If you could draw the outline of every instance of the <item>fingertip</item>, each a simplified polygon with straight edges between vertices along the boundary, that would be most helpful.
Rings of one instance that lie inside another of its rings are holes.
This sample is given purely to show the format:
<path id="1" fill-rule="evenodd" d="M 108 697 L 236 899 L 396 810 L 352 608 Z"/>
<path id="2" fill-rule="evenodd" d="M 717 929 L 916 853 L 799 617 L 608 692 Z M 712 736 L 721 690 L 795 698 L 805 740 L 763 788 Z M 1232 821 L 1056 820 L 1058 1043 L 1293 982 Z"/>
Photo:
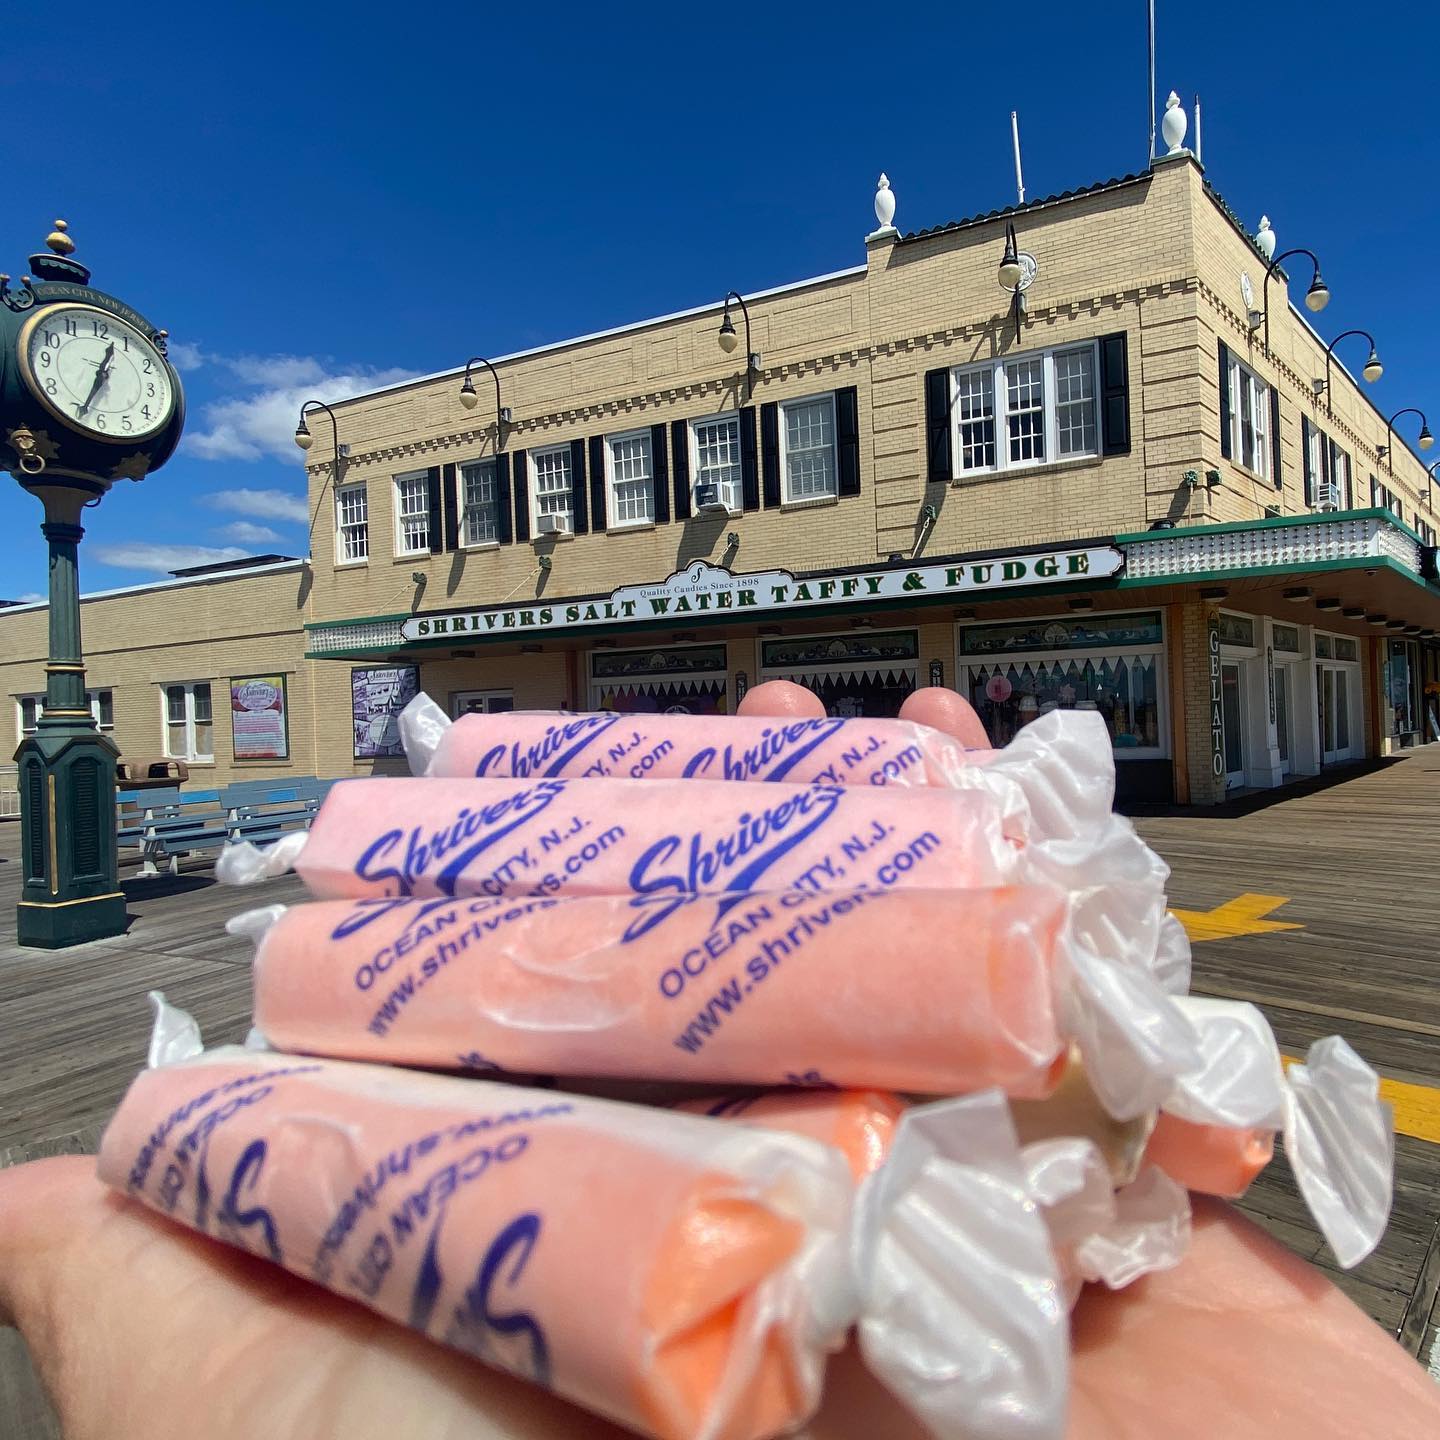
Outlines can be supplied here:
<path id="1" fill-rule="evenodd" d="M 967 699 L 954 690 L 941 686 L 918 688 L 906 698 L 899 709 L 899 718 L 939 730 L 958 740 L 968 749 L 991 749 L 992 744 L 977 713 Z"/>
<path id="2" fill-rule="evenodd" d="M 764 682 L 751 688 L 737 706 L 736 712 L 738 716 L 813 719 L 825 719 L 824 704 L 813 691 L 791 681 L 774 680 Z"/>

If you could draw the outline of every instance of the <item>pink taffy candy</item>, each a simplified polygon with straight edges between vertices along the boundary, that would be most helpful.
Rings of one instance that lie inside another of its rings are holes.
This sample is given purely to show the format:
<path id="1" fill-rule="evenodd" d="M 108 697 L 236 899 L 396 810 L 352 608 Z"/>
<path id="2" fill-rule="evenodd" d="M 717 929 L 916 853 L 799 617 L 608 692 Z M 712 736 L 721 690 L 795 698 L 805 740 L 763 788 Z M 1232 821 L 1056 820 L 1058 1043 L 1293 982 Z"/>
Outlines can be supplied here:
<path id="1" fill-rule="evenodd" d="M 1198 1124 L 1161 1112 L 1145 1152 L 1146 1159 L 1189 1190 L 1229 1198 L 1239 1198 L 1273 1157 L 1275 1131 L 1267 1129 Z"/>
<path id="2" fill-rule="evenodd" d="M 1046 1095 L 1065 1058 L 1055 1006 L 1071 950 L 1065 897 L 1050 888 L 988 890 L 791 892 L 697 897 L 661 913 L 635 897 L 505 900 L 325 902 L 240 917 L 231 928 L 260 932 L 255 974 L 255 1024 L 273 1045 L 300 1052 L 444 1068 L 498 1069 L 514 1073 L 755 1084 L 824 1083 L 933 1093 L 963 1093 L 994 1086 L 1022 1098 Z"/>
<path id="3" fill-rule="evenodd" d="M 764 682 L 749 689 L 737 707 L 737 715 L 747 717 L 825 718 L 824 704 L 814 692 L 803 686 L 787 680 L 773 680 Z"/>

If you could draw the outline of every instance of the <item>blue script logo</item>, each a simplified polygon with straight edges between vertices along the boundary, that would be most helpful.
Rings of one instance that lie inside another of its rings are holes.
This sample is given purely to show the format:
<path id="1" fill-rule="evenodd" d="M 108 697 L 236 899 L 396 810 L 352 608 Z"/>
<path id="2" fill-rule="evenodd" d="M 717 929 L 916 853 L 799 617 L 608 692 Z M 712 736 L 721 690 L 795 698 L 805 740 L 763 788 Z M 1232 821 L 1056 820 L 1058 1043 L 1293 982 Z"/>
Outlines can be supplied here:
<path id="1" fill-rule="evenodd" d="M 396 893 L 402 896 L 415 895 L 417 881 L 427 878 L 432 866 L 441 865 L 430 879 L 433 890 L 453 899 L 461 875 L 479 855 L 542 813 L 565 791 L 565 781 L 545 780 L 529 789 L 518 789 L 495 803 L 474 810 L 463 806 L 452 823 L 422 839 L 422 827 L 415 827 L 407 833 L 396 828 L 383 834 L 362 853 L 354 868 L 359 879 L 374 883 L 394 883 Z M 404 841 L 404 849 L 398 864 L 389 862 Z M 365 924 L 373 915 L 359 919 Z"/>
<path id="2" fill-rule="evenodd" d="M 731 781 L 763 780 L 778 781 L 785 779 L 799 763 L 843 728 L 846 721 L 842 718 L 800 721 L 773 729 L 762 729 L 760 741 L 752 747 L 739 749 L 728 744 L 721 753 L 711 746 L 697 751 L 685 768 L 682 778 L 706 778 L 719 755 L 721 762 L 721 778 Z M 765 769 L 783 755 L 770 770 Z"/>
<path id="3" fill-rule="evenodd" d="M 539 742 L 522 748 L 518 742 L 509 747 L 509 775 L 524 778 L 534 775 L 553 777 L 563 774 L 573 760 L 623 717 L 619 712 L 612 714 L 583 716 L 562 725 L 550 725 Z M 498 744 L 483 755 L 476 767 L 475 775 L 484 777 L 505 757 L 506 747 Z"/>
<path id="4" fill-rule="evenodd" d="M 742 901 L 768 871 L 830 819 L 844 792 L 842 787 L 812 785 L 755 814 L 741 813 L 736 829 L 713 840 L 697 832 L 686 842 L 678 835 L 665 836 L 645 850 L 634 865 L 629 878 L 634 897 L 631 904 L 643 912 L 627 929 L 621 939 L 631 942 L 664 921 L 678 909 L 709 893 L 724 892 L 730 897 L 719 901 L 717 921 Z"/>

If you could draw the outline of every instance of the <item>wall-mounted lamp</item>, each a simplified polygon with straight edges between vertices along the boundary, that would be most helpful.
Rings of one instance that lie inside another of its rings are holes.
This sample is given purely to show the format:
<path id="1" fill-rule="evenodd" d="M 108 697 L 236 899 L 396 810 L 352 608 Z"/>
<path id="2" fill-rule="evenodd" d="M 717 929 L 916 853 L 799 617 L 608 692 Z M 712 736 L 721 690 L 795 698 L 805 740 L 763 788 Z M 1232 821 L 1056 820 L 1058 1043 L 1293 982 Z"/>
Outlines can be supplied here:
<path id="1" fill-rule="evenodd" d="M 338 440 L 338 425 L 333 410 L 323 402 L 314 399 L 304 402 L 300 410 L 298 422 L 294 435 L 295 443 L 304 451 L 309 451 L 314 441 L 306 421 L 307 412 L 317 409 L 324 411 L 331 420 L 334 449 L 337 469 L 339 459 L 348 457 L 350 450 L 349 445 L 342 445 Z"/>
<path id="2" fill-rule="evenodd" d="M 1427 477 L 1433 485 L 1435 479 L 1435 471 L 1440 468 L 1440 461 L 1435 461 L 1427 469 Z"/>
<path id="3" fill-rule="evenodd" d="M 725 298 L 722 324 L 717 336 L 719 346 L 725 354 L 732 354 L 737 347 L 738 337 L 731 317 L 730 304 L 732 299 L 740 306 L 744 321 L 747 358 L 746 372 L 747 390 L 747 403 L 753 396 L 754 379 L 762 370 L 762 357 L 753 347 L 750 318 L 745 300 L 737 291 L 728 291 Z"/>
<path id="4" fill-rule="evenodd" d="M 1330 300 L 1330 292 L 1322 277 L 1318 260 L 1312 251 L 1297 246 L 1272 259 L 1267 265 L 1262 293 L 1263 302 L 1262 315 L 1265 330 L 1264 341 L 1265 354 L 1269 355 L 1269 332 L 1268 287 L 1271 278 L 1282 262 L 1291 256 L 1302 254 L 1311 259 L 1314 266 L 1314 278 L 1305 296 L 1305 306 L 1314 313 L 1323 310 Z"/>
<path id="5" fill-rule="evenodd" d="M 1302 603 L 1312 599 L 1314 592 L 1310 587 L 1297 587 L 1282 591 L 1282 599 L 1292 603 Z"/>
<path id="6" fill-rule="evenodd" d="M 1341 612 L 1344 617 L 1350 619 L 1364 619 L 1366 612 L 1363 607 L 1345 607 Z"/>
<path id="7" fill-rule="evenodd" d="M 1428 427 L 1428 422 L 1422 411 L 1415 407 L 1406 407 L 1394 413 L 1387 423 L 1387 440 L 1383 449 L 1377 451 L 1377 457 L 1382 456 L 1386 457 L 1389 471 L 1393 476 L 1393 422 L 1405 414 L 1415 414 L 1421 418 L 1422 424 L 1417 442 L 1421 450 L 1430 450 L 1435 440 Z"/>
<path id="8" fill-rule="evenodd" d="M 1314 602 L 1317 610 L 1329 612 L 1339 611 L 1341 607 L 1341 600 L 1337 597 L 1321 597 Z"/>
<path id="9" fill-rule="evenodd" d="M 1406 623 L 1399 620 L 1387 620 L 1385 623 L 1385 629 L 1392 631 L 1400 631 L 1406 629 Z"/>
<path id="10" fill-rule="evenodd" d="M 1367 623 L 1373 626 L 1383 626 L 1387 623 L 1388 617 L 1382 613 L 1367 613 L 1365 616 Z"/>
<path id="11" fill-rule="evenodd" d="M 474 366 L 483 365 L 490 373 L 494 382 L 496 394 L 496 413 L 497 449 L 503 449 L 504 435 L 503 426 L 510 423 L 512 418 L 511 408 L 501 405 L 501 390 L 499 377 L 492 364 L 486 358 L 476 356 L 467 361 L 462 385 L 459 394 L 461 404 L 467 409 L 475 409 L 478 403 L 478 396 L 471 373 Z"/>
<path id="12" fill-rule="evenodd" d="M 1370 346 L 1369 356 L 1362 369 L 1363 378 L 1369 383 L 1373 383 L 1383 375 L 1383 367 L 1379 359 L 1375 342 L 1370 333 L 1362 329 L 1350 329 L 1335 337 L 1327 348 L 1325 357 L 1326 361 L 1325 377 L 1323 381 L 1317 379 L 1313 383 L 1317 393 L 1323 389 L 1327 399 L 1327 415 L 1333 414 L 1331 399 L 1332 395 L 1331 376 L 1333 351 L 1338 342 L 1350 336 L 1360 336 L 1366 339 Z"/>
<path id="13" fill-rule="evenodd" d="M 1033 282 L 1039 266 L 1034 256 L 1018 250 L 1017 236 L 1013 223 L 1006 223 L 1005 248 L 997 273 L 997 279 L 1001 289 L 1011 294 L 1011 312 L 1015 325 L 1015 338 L 1017 344 L 1021 337 L 1021 322 L 1026 310 L 1025 293 Z"/>

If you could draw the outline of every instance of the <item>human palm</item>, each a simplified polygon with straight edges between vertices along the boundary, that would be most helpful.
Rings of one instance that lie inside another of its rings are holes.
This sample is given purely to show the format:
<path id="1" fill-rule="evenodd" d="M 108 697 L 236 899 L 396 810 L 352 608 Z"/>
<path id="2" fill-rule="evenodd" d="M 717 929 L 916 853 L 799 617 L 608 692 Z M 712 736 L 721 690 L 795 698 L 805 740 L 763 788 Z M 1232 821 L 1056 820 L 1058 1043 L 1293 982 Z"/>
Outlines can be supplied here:
<path id="1" fill-rule="evenodd" d="M 322 1440 L 333 1435 L 353 1440 L 619 1440 L 624 1432 L 528 1384 L 486 1368 L 263 1262 L 166 1222 L 101 1187 L 90 1159 L 73 1156 L 0 1172 L 0 1315 L 20 1325 L 61 1416 L 67 1440 Z M 1224 1205 L 1200 1202 L 1191 1253 L 1176 1271 L 1149 1277 L 1118 1294 L 1087 1290 L 1075 1313 L 1071 1440 L 1182 1440 L 1440 1436 L 1440 1389 L 1328 1281 Z M 848 1353 L 832 1364 L 825 1405 L 804 1434 L 812 1440 L 917 1440 L 921 1433 Z"/>

